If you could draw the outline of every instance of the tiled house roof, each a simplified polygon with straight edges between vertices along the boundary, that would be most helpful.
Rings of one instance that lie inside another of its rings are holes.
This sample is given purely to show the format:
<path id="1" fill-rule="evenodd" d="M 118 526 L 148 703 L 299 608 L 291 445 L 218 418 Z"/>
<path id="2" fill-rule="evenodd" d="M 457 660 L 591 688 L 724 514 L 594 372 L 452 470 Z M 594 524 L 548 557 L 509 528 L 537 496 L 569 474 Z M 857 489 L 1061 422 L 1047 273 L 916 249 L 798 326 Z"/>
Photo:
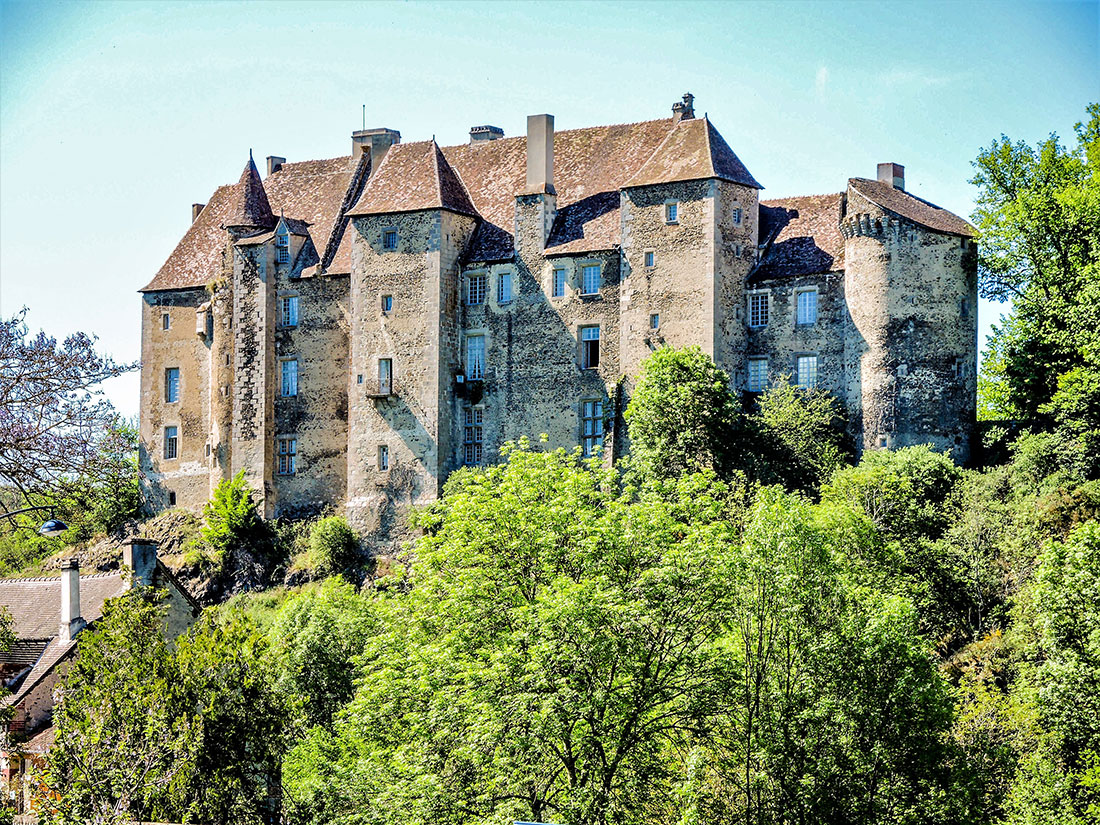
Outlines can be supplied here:
<path id="1" fill-rule="evenodd" d="M 276 223 L 264 186 L 251 155 L 238 183 L 231 191 L 227 214 L 223 226 L 270 228 Z"/>
<path id="2" fill-rule="evenodd" d="M 433 139 L 429 141 L 394 145 L 387 152 L 377 171 L 369 180 L 358 202 L 348 212 L 349 216 L 398 213 L 434 209 L 444 209 L 462 214 L 477 215 L 461 182 Z"/>
<path id="3" fill-rule="evenodd" d="M 230 213 L 232 186 L 220 186 L 213 194 L 197 218 L 188 228 L 183 237 L 153 279 L 139 291 L 144 292 L 201 287 L 216 277 L 222 269 L 222 257 L 226 243 L 225 222 Z"/>
<path id="4" fill-rule="evenodd" d="M 17 579 L 0 579 L 0 605 L 7 608 L 12 618 L 12 629 L 17 639 L 46 639 L 57 635 L 61 600 L 61 577 L 40 577 Z M 80 575 L 80 604 L 82 617 L 89 623 L 101 617 L 104 603 L 108 599 L 122 594 L 127 588 L 127 583 L 121 572 Z"/>
<path id="5" fill-rule="evenodd" d="M 964 219 L 938 206 L 881 181 L 862 178 L 851 178 L 848 183 L 852 189 L 875 204 L 899 216 L 936 231 L 967 237 L 975 236 L 974 228 Z"/>
<path id="6" fill-rule="evenodd" d="M 844 193 L 837 193 L 761 201 L 759 235 L 763 256 L 752 277 L 758 279 L 830 272 L 842 270 L 844 266 L 844 240 L 840 227 L 844 198 Z"/>
<path id="7" fill-rule="evenodd" d="M 681 120 L 671 129 L 666 138 L 644 165 L 628 182 L 627 187 L 713 178 L 718 178 L 759 189 L 763 188 L 752 176 L 706 117 L 699 119 Z"/>

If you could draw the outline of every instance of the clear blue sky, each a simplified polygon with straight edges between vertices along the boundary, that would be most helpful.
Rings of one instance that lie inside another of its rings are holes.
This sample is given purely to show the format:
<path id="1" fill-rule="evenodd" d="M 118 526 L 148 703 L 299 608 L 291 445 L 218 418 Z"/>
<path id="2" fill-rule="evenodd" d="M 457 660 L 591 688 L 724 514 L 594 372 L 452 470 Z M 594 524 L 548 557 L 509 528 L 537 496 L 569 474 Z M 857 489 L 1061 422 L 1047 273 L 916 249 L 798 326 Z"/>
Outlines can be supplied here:
<path id="1" fill-rule="evenodd" d="M 217 185 L 235 181 L 252 147 L 258 160 L 271 153 L 295 160 L 345 155 L 366 103 L 367 125 L 397 128 L 407 141 L 435 136 L 441 144 L 465 142 L 469 126 L 488 122 L 520 135 L 529 113 L 551 112 L 559 129 L 667 117 L 672 103 L 689 90 L 765 189 L 764 198 L 842 190 L 847 176 L 873 176 L 879 160 L 903 163 L 909 190 L 965 216 L 973 207 L 971 159 L 1001 133 L 1033 143 L 1053 131 L 1068 137 L 1090 101 L 1100 99 L 1098 2 L 894 3 L 859 2 L 625 3 L 265 3 L 0 2 L 0 315 L 30 307 L 29 323 L 60 336 L 79 329 L 98 334 L 102 349 L 123 360 L 139 358 L 139 287 L 149 281 L 188 226 L 191 202 L 204 202 Z M 122 413 L 138 410 L 137 375 L 113 381 L 108 393 Z M 983 330 L 1001 309 L 984 305 Z"/>

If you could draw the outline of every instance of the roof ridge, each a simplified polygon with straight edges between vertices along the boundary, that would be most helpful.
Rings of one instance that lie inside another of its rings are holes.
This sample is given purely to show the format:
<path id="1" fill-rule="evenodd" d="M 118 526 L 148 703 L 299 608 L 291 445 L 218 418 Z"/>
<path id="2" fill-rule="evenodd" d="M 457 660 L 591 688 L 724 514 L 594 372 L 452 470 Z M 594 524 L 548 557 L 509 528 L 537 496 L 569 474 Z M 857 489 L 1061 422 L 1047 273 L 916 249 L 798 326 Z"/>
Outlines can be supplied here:
<path id="1" fill-rule="evenodd" d="M 370 151 L 363 151 L 360 155 L 340 205 L 324 249 L 320 254 L 320 270 L 325 271 L 335 258 L 337 254 L 349 221 L 347 213 L 360 198 L 374 170 Z"/>
<path id="2" fill-rule="evenodd" d="M 442 158 L 442 154 L 434 136 L 430 142 L 429 150 L 432 151 L 432 163 L 431 163 L 436 190 L 436 194 L 441 205 L 444 203 L 440 170 L 440 161 Z"/>
<path id="3" fill-rule="evenodd" d="M 843 196 L 845 193 L 841 191 L 839 192 L 832 192 L 814 193 L 802 195 L 795 195 L 772 198 L 760 201 L 761 206 L 771 203 L 775 203 L 780 201 L 809 198 Z"/>
<path id="4" fill-rule="evenodd" d="M 40 576 L 28 577 L 0 578 L 0 584 L 11 583 L 46 582 L 61 581 L 60 571 L 57 576 Z M 117 571 L 99 571 L 95 573 L 81 574 L 80 579 L 103 578 L 117 575 L 121 575 L 122 571 L 120 567 Z"/>
<path id="5" fill-rule="evenodd" d="M 567 134 L 602 129 L 638 126 L 667 121 L 672 122 L 671 117 L 644 120 L 588 126 L 569 129 L 555 130 L 555 137 Z M 527 140 L 527 134 L 522 134 L 498 138 L 492 141 L 486 141 L 486 143 L 498 143 L 509 141 Z M 445 150 L 449 149 L 462 148 L 470 146 L 469 142 L 449 145 L 440 147 Z"/>

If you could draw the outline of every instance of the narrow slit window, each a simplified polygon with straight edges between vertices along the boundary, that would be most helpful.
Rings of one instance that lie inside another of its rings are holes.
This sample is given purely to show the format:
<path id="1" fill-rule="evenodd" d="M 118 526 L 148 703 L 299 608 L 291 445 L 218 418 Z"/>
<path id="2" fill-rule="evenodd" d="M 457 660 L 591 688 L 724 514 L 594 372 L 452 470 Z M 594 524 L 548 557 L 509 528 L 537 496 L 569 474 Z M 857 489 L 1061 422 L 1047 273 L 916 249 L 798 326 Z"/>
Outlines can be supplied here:
<path id="1" fill-rule="evenodd" d="M 390 466 L 389 446 L 384 444 L 379 446 L 378 451 L 378 467 L 379 471 L 388 471 Z"/>
<path id="2" fill-rule="evenodd" d="M 169 313 L 162 313 L 162 330 L 170 330 L 170 317 Z"/>
<path id="3" fill-rule="evenodd" d="M 600 326 L 595 326 L 581 327 L 581 364 L 583 369 L 594 369 L 598 367 L 600 362 Z"/>
<path id="4" fill-rule="evenodd" d="M 381 299 L 381 310 L 385 315 L 393 311 L 393 295 L 383 295 Z"/>

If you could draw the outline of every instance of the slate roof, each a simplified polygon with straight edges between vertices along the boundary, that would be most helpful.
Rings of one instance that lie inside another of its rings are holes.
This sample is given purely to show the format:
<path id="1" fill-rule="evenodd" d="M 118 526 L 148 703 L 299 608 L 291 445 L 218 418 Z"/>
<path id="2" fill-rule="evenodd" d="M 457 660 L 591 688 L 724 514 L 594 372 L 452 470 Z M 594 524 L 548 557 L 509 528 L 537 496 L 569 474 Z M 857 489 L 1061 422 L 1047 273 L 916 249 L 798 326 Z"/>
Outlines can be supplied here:
<path id="1" fill-rule="evenodd" d="M 761 201 L 759 236 L 763 254 L 759 265 L 752 275 L 753 280 L 840 271 L 844 268 L 844 239 L 839 227 L 844 203 L 844 192 Z"/>
<path id="2" fill-rule="evenodd" d="M 883 182 L 864 178 L 851 178 L 848 182 L 850 188 L 879 206 L 899 216 L 939 232 L 973 238 L 975 230 L 966 220 L 938 206 Z"/>
<path id="3" fill-rule="evenodd" d="M 640 186 L 682 181 L 718 178 L 759 189 L 763 188 L 753 177 L 706 117 L 699 119 L 681 120 L 671 129 L 666 138 L 644 165 L 628 182 L 626 186 Z"/>

